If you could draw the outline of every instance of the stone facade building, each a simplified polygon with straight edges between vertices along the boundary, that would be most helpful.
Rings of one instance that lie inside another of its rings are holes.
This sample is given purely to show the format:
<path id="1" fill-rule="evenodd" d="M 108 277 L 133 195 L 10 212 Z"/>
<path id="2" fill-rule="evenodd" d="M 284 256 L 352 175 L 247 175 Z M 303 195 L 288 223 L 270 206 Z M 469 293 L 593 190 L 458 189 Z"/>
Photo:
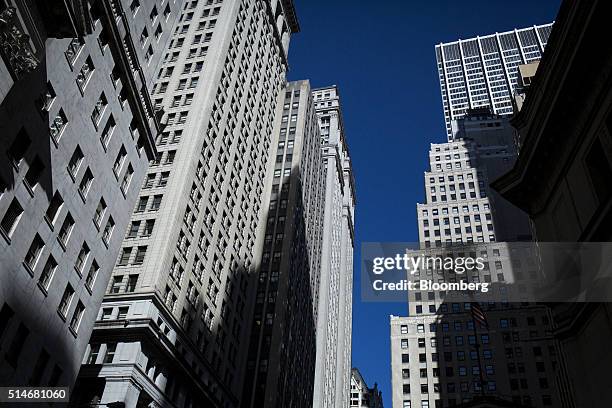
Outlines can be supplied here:
<path id="1" fill-rule="evenodd" d="M 314 407 L 327 407 L 348 406 L 350 394 L 352 327 L 353 260 L 354 236 L 355 185 L 342 117 L 339 91 L 336 86 L 313 89 L 313 97 L 320 126 L 325 186 L 321 268 L 318 298 L 318 307 L 316 359 L 314 394 Z"/>
<path id="2" fill-rule="evenodd" d="M 183 1 L 161 62 L 151 94 L 156 106 L 162 107 L 164 130 L 156 140 L 158 154 L 147 172 L 121 246 L 80 372 L 78 402 L 104 404 L 121 400 L 129 407 L 151 404 L 184 406 L 237 407 L 243 387 L 256 274 L 264 241 L 262 234 L 272 175 L 268 167 L 277 99 L 284 86 L 290 34 L 299 30 L 292 1 L 219 0 Z M 157 6 L 142 1 L 140 13 L 161 18 L 167 0 Z M 154 34 L 156 28 L 141 24 L 133 31 Z M 154 36 L 143 40 L 145 49 Z"/>
<path id="3" fill-rule="evenodd" d="M 148 92 L 178 11 L 178 4 L 166 1 L 150 2 L 158 10 L 154 19 L 150 9 L 136 14 L 120 1 L 98 1 L 94 3 L 74 0 L 63 2 L 0 2 L 0 135 L 2 147 L 0 173 L 0 382 L 5 385 L 58 385 L 72 387 L 75 380 L 127 225 L 149 162 L 156 154 L 154 139 L 160 131 L 160 124 Z M 134 25 L 147 25 L 153 46 L 142 47 Z"/>
<path id="4" fill-rule="evenodd" d="M 549 46 L 526 90 L 522 109 L 512 118 L 512 124 L 517 130 L 520 142 L 519 157 L 513 169 L 492 185 L 503 197 L 529 214 L 534 232 L 534 238 L 540 242 L 585 243 L 584 247 L 608 254 L 608 242 L 612 240 L 612 99 L 612 53 L 608 44 L 601 49 L 599 39 L 609 37 L 612 29 L 605 18 L 612 10 L 610 3 L 603 1 L 563 1 L 550 37 Z M 610 302 L 567 302 L 554 305 L 555 337 L 561 342 L 577 407 L 599 406 L 612 390 L 607 368 L 612 364 L 612 356 L 605 351 L 612 337 L 611 311 Z M 609 299 L 612 291 L 605 279 L 594 283 L 602 299 Z M 602 267 L 609 265 L 609 256 L 602 256 L 600 260 Z M 584 252 L 585 259 L 594 259 L 592 252 Z M 570 268 L 569 272 L 580 276 L 581 270 Z"/>
<path id="5" fill-rule="evenodd" d="M 299 407 L 312 407 L 313 386 L 315 373 L 316 326 L 321 262 L 323 215 L 323 168 L 319 126 L 308 80 L 289 83 L 279 97 L 272 144 L 273 176 L 270 200 L 267 206 L 267 217 L 263 251 L 257 289 L 246 375 L 247 379 L 243 396 L 242 407 L 284 406 Z"/>

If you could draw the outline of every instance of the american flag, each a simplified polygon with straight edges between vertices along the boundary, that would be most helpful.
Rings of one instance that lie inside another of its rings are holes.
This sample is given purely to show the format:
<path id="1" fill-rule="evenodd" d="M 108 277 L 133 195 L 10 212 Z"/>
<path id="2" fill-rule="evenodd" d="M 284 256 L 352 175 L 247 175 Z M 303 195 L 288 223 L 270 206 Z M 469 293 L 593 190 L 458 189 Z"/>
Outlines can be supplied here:
<path id="1" fill-rule="evenodd" d="M 488 330 L 489 328 L 487 320 L 485 315 L 484 312 L 480 306 L 478 302 L 471 302 L 470 307 L 472 319 L 475 321 L 473 322 L 477 322 L 482 326 L 483 326 Z"/>

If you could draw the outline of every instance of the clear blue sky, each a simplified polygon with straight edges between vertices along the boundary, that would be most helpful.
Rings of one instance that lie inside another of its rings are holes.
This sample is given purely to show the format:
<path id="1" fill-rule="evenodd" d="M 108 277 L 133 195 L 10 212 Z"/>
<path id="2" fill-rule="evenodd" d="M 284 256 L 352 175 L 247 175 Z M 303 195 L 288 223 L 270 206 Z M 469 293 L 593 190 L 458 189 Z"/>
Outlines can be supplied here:
<path id="1" fill-rule="evenodd" d="M 358 367 L 370 386 L 377 381 L 383 392 L 385 406 L 391 407 L 389 332 L 389 314 L 406 315 L 406 304 L 360 302 L 360 242 L 375 241 L 418 241 L 415 203 L 423 200 L 424 179 L 429 143 L 445 141 L 444 125 L 434 49 L 434 44 L 554 21 L 561 0 L 476 0 L 472 1 L 398 0 L 363 1 L 333 0 L 294 0 L 302 31 L 292 37 L 289 58 L 291 80 L 309 79 L 314 87 L 335 84 L 339 86 L 345 126 L 356 181 L 357 199 L 356 211 L 355 284 L 353 315 L 353 366 Z"/>

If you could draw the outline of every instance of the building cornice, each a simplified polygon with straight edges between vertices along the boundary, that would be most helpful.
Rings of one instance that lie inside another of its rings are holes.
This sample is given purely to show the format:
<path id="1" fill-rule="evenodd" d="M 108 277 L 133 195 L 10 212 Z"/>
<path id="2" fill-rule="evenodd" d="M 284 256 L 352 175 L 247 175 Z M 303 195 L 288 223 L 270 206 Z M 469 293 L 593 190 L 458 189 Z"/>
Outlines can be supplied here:
<path id="1" fill-rule="evenodd" d="M 143 139 L 143 144 L 148 158 L 153 159 L 157 154 L 155 138 L 161 131 L 160 116 L 154 109 L 150 96 L 146 89 L 146 79 L 142 68 L 139 63 L 132 37 L 129 32 L 129 25 L 120 0 L 104 0 L 99 2 L 104 20 L 104 24 L 112 38 L 111 43 L 115 53 L 115 60 L 122 65 L 122 70 L 127 80 L 126 87 L 132 102 L 131 107 L 134 116 L 140 124 L 140 135 Z"/>
<path id="2" fill-rule="evenodd" d="M 300 30 L 299 22 L 297 16 L 294 4 L 292 0 L 281 0 L 281 2 L 286 20 L 292 33 L 298 33 Z"/>

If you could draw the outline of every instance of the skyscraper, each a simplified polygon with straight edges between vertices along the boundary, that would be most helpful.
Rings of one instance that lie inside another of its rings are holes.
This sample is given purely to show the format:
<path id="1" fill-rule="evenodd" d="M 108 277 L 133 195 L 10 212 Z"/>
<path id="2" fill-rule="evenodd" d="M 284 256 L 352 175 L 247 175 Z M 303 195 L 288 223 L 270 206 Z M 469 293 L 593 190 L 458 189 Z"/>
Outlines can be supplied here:
<path id="1" fill-rule="evenodd" d="M 410 408 L 451 407 L 480 398 L 484 395 L 490 401 L 498 401 L 515 406 L 536 407 L 568 407 L 566 396 L 558 387 L 561 359 L 556 343 L 551 337 L 552 330 L 550 312 L 545 306 L 535 305 L 517 308 L 511 304 L 491 306 L 485 311 L 489 325 L 488 329 L 478 326 L 474 329 L 474 322 L 470 316 L 469 303 L 444 301 L 438 292 L 416 292 L 422 296 L 423 302 L 411 298 L 410 315 L 406 317 L 391 316 L 392 398 L 394 408 Z M 508 249 L 500 243 L 487 246 L 492 259 L 507 268 L 511 265 L 508 261 Z M 418 308 L 423 308 L 423 312 L 417 314 Z M 501 273 L 512 272 L 511 268 Z M 498 251 L 499 255 L 493 255 L 493 251 Z"/>
<path id="2" fill-rule="evenodd" d="M 120 2 L 101 0 L 94 2 L 3 2 L 0 6 L 0 137 L 3 157 L 0 162 L 0 382 L 4 385 L 22 385 L 72 386 L 76 378 L 111 271 L 150 159 L 156 154 L 154 139 L 161 128 L 147 90 L 159 62 L 179 5 L 174 2 L 157 2 L 146 10 L 124 12 Z M 137 37 L 135 28 L 145 26 L 154 38 Z"/>
<path id="3" fill-rule="evenodd" d="M 341 112 L 339 92 L 336 85 L 313 90 L 315 106 L 320 122 L 325 186 L 321 270 L 318 309 L 316 363 L 313 407 L 328 407 L 349 406 L 351 361 L 353 260 L 355 188 L 350 157 L 345 135 Z"/>
<path id="4" fill-rule="evenodd" d="M 431 170 L 425 173 L 425 184 L 426 202 L 417 204 L 417 215 L 419 223 L 419 241 L 428 246 L 440 246 L 446 243 L 463 243 L 525 240 L 529 237 L 529 226 L 526 215 L 503 199 L 488 186 L 490 182 L 511 168 L 516 158 L 516 150 L 513 137 L 514 133 L 506 117 L 490 114 L 486 109 L 469 110 L 464 118 L 454 121 L 451 127 L 453 131 L 452 141 L 439 144 L 432 144 L 429 156 Z"/>
<path id="5" fill-rule="evenodd" d="M 450 141 L 451 133 L 451 121 L 463 116 L 468 108 L 489 107 L 492 113 L 503 115 L 512 114 L 512 94 L 517 85 L 517 66 L 540 59 L 548 40 L 552 27 L 551 23 L 543 25 L 488 35 L 436 45 L 436 56 L 447 134 Z"/>
<path id="6" fill-rule="evenodd" d="M 577 242 L 580 248 L 605 248 L 612 239 L 612 148 L 612 87 L 600 85 L 612 76 L 612 52 L 601 52 L 597 38 L 607 38 L 612 32 L 612 27 L 606 18 L 612 10 L 612 2 L 562 1 L 548 48 L 531 81 L 521 110 L 512 119 L 522 142 L 519 158 L 511 171 L 494 182 L 493 187 L 508 200 L 526 211 L 530 216 L 534 230 L 534 239 L 540 242 Z M 610 292 L 599 279 L 593 281 L 598 293 L 606 294 L 607 298 L 587 296 L 584 302 L 566 302 L 553 305 L 553 316 L 556 326 L 555 335 L 561 342 L 577 407 L 605 405 L 601 396 L 610 395 L 611 383 L 606 368 L 612 365 L 612 354 L 601 352 L 612 339 L 611 305 L 608 301 Z M 583 267 L 569 266 L 569 271 L 583 281 L 590 281 Z M 580 250 L 579 257 L 587 259 L 598 259 L 589 252 Z M 609 265 L 609 256 L 604 255 L 599 258 L 605 265 Z"/>
<path id="7" fill-rule="evenodd" d="M 284 84 L 290 35 L 299 29 L 292 1 L 187 0 L 176 22 L 152 91 L 155 104 L 168 111 L 161 120 L 166 126 L 156 142 L 159 153 L 145 178 L 89 344 L 80 374 L 78 401 L 104 404 L 114 401 L 124 401 L 128 407 L 152 403 L 184 406 L 237 407 L 242 389 L 250 320 L 254 300 L 254 272 L 258 270 L 265 223 L 260 223 L 267 202 L 266 185 L 273 181 L 267 165 L 271 145 L 277 97 Z M 140 6 L 141 12 L 152 15 L 162 4 Z M 148 24 L 140 24 L 134 32 L 155 32 Z"/>
<path id="8" fill-rule="evenodd" d="M 316 328 L 321 259 L 323 215 L 323 169 L 319 125 L 312 98 L 309 81 L 297 81 L 289 83 L 279 97 L 272 144 L 273 178 L 270 201 L 267 206 L 267 217 L 263 252 L 258 282 L 242 407 L 312 407 L 315 362 Z"/>
<path id="9" fill-rule="evenodd" d="M 367 408 L 383 408 L 383 403 L 382 394 L 377 385 L 375 382 L 374 387 L 369 387 L 362 376 L 360 372 L 356 367 L 351 370 L 351 392 L 350 407 Z"/>
<path id="10" fill-rule="evenodd" d="M 516 158 L 511 129 L 506 118 L 479 110 L 470 110 L 466 116 L 452 123 L 453 137 L 451 142 L 430 145 L 430 171 L 425 172 L 426 203 L 417 205 L 420 240 L 426 251 L 447 256 L 482 258 L 484 268 L 461 275 L 433 269 L 423 269 L 413 276 L 414 280 L 425 279 L 448 282 L 464 281 L 487 283 L 495 295 L 483 307 L 489 327 L 476 324 L 470 315 L 471 303 L 464 300 L 450 300 L 440 291 L 409 291 L 409 317 L 391 316 L 391 339 L 393 408 L 453 406 L 484 395 L 492 401 L 498 400 L 535 407 L 566 406 L 567 396 L 556 385 L 561 375 L 558 347 L 552 336 L 550 310 L 544 305 L 511 303 L 503 286 L 517 277 L 529 274 L 536 269 L 535 258 L 517 259 L 508 243 L 499 241 L 515 241 L 529 238 L 529 226 L 523 213 L 503 200 L 490 189 L 489 182 L 512 166 Z"/>

